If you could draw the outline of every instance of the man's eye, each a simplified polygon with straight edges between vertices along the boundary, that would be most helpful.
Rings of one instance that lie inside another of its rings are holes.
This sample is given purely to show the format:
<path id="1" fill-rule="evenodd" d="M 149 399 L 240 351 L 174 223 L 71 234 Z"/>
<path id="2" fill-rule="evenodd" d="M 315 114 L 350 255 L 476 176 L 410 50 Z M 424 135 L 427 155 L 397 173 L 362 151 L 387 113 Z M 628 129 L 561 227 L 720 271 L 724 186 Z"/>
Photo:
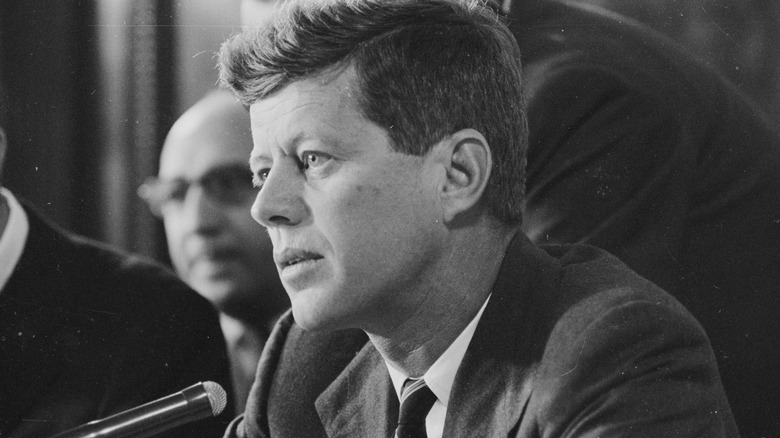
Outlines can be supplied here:
<path id="1" fill-rule="evenodd" d="M 303 154 L 301 161 L 304 170 L 312 168 L 316 168 L 326 163 L 329 159 L 331 158 L 323 154 L 312 152 L 307 152 Z"/>
<path id="2" fill-rule="evenodd" d="M 262 169 L 254 174 L 252 178 L 252 183 L 254 187 L 260 189 L 263 185 L 267 179 L 270 169 Z"/>
<path id="3" fill-rule="evenodd" d="M 190 184 L 183 180 L 174 180 L 169 183 L 165 188 L 164 193 L 164 197 L 167 201 L 182 202 L 186 196 Z"/>

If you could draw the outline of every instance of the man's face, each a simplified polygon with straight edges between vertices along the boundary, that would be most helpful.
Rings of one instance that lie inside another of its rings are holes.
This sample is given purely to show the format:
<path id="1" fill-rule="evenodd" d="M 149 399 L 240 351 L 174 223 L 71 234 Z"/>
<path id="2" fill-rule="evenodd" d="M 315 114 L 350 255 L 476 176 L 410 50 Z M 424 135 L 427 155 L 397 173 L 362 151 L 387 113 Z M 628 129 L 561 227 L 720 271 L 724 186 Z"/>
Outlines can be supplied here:
<path id="1" fill-rule="evenodd" d="M 251 189 L 250 176 L 246 158 L 251 146 L 248 117 L 244 114 L 240 120 L 246 124 L 243 128 L 237 127 L 226 118 L 215 120 L 211 118 L 190 119 L 187 123 L 177 124 L 166 142 L 161 161 L 160 179 L 164 181 L 193 181 L 205 178 L 202 184 L 191 184 L 181 192 L 179 201 L 169 202 L 162 210 L 170 254 L 177 272 L 187 283 L 222 311 L 238 316 L 249 310 L 256 311 L 259 302 L 263 311 L 277 312 L 286 306 L 286 298 L 282 292 L 272 256 L 272 249 L 269 238 L 263 227 L 254 222 L 249 213 L 256 192 Z M 225 201 L 228 197 L 209 192 L 209 184 L 224 191 L 233 190 L 232 202 Z"/>
<path id="2" fill-rule="evenodd" d="M 317 78 L 293 83 L 275 94 L 252 105 L 250 109 L 254 146 L 250 162 L 255 181 L 263 184 L 252 208 L 252 217 L 269 228 L 278 270 L 291 300 L 296 321 L 305 328 L 328 329 L 358 327 L 373 333 L 390 330 L 425 300 L 428 288 L 435 279 L 431 268 L 441 259 L 444 238 L 437 190 L 442 172 L 429 157 L 415 157 L 392 151 L 388 133 L 361 115 L 354 100 L 353 69 L 348 69 L 335 78 Z"/>

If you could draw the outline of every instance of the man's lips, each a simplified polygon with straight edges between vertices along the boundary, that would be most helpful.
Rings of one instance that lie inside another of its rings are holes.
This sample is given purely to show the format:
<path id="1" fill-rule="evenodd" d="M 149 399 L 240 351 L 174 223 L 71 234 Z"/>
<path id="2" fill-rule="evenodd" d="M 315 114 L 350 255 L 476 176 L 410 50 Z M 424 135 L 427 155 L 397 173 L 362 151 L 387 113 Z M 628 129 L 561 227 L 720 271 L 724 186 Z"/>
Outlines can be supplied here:
<path id="1" fill-rule="evenodd" d="M 189 257 L 189 264 L 192 265 L 199 263 L 219 264 L 232 262 L 238 260 L 241 256 L 241 252 L 235 248 L 224 246 L 222 247 L 204 247 L 191 251 Z"/>
<path id="2" fill-rule="evenodd" d="M 283 270 L 285 268 L 309 261 L 314 261 L 324 258 L 317 253 L 311 251 L 299 249 L 294 249 L 288 248 L 278 253 L 274 252 L 274 260 L 278 267 Z"/>

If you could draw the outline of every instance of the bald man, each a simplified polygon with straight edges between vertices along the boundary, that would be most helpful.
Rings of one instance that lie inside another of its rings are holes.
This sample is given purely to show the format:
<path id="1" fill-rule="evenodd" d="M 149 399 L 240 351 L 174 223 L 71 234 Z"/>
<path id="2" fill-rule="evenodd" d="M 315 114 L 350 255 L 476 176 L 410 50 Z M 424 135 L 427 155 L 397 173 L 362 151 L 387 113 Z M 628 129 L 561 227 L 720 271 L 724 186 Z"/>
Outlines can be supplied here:
<path id="1" fill-rule="evenodd" d="M 249 211 L 256 192 L 252 187 L 247 160 L 252 144 L 248 112 L 235 98 L 225 92 L 215 91 L 200 100 L 177 120 L 167 136 L 161 156 L 159 176 L 148 181 L 143 187 L 142 193 L 152 209 L 164 222 L 169 252 L 175 269 L 181 278 L 212 303 L 219 313 L 221 326 L 227 342 L 238 409 L 242 410 L 254 378 L 257 362 L 270 330 L 277 318 L 290 305 L 280 281 L 272 257 L 272 247 L 265 229 L 251 218 Z"/>

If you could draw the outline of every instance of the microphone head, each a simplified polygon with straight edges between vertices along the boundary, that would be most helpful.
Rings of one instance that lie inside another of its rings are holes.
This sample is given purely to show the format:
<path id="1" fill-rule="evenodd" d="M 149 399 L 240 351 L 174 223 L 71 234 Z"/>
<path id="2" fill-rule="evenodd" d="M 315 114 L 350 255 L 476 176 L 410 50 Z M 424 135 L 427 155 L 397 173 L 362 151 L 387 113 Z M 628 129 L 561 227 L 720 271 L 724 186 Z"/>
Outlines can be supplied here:
<path id="1" fill-rule="evenodd" d="M 202 384 L 206 393 L 213 412 L 213 417 L 218 415 L 225 409 L 227 402 L 227 396 L 225 391 L 218 383 L 210 381 L 204 381 Z"/>

